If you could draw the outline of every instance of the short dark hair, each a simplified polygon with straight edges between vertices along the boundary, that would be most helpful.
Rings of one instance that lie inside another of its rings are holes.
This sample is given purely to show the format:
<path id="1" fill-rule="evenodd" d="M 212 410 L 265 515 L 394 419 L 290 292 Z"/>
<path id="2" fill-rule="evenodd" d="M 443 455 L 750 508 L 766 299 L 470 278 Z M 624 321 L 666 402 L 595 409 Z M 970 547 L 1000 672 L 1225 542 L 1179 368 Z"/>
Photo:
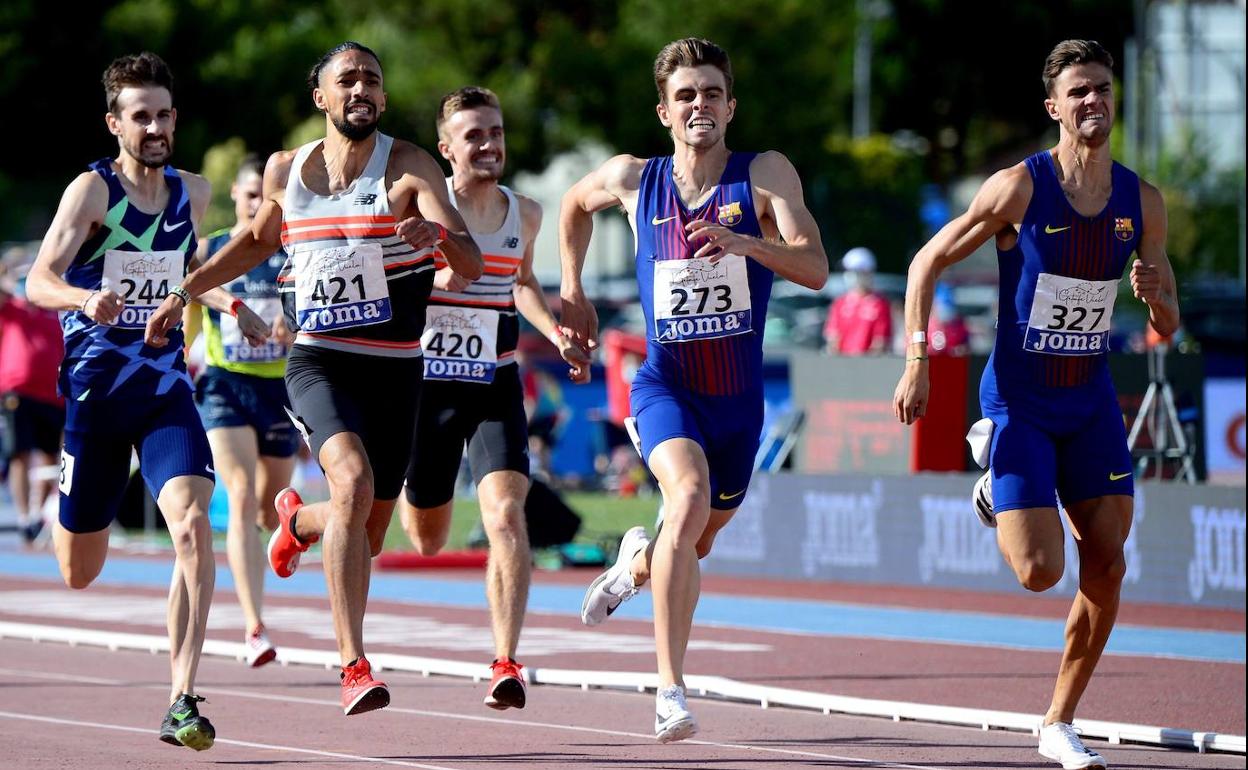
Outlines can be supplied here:
<path id="1" fill-rule="evenodd" d="M 265 162 L 257 153 L 249 153 L 241 160 L 235 179 L 240 180 L 245 176 L 253 173 L 263 178 L 265 166 Z"/>
<path id="2" fill-rule="evenodd" d="M 666 100 L 666 83 L 675 70 L 681 67 L 695 67 L 703 65 L 713 65 L 724 74 L 728 98 L 732 98 L 733 86 L 733 77 L 731 63 L 726 51 L 714 43 L 706 39 L 689 37 L 669 43 L 659 52 L 654 64 L 654 77 L 660 103 Z"/>
<path id="3" fill-rule="evenodd" d="M 307 83 L 310 90 L 318 89 L 320 75 L 327 64 L 338 54 L 348 51 L 360 51 L 373 57 L 381 67 L 380 58 L 373 50 L 362 44 L 355 41 L 345 41 L 331 49 L 322 56 L 309 72 Z"/>
<path id="4" fill-rule="evenodd" d="M 484 106 L 493 108 L 501 111 L 500 103 L 496 94 L 487 88 L 475 86 L 466 86 L 444 95 L 440 101 L 435 123 L 439 136 L 441 136 L 444 123 L 457 112 Z"/>
<path id="5" fill-rule="evenodd" d="M 1054 47 L 1045 60 L 1042 79 L 1046 95 L 1052 95 L 1053 84 L 1062 71 L 1073 65 L 1092 63 L 1100 64 L 1112 70 L 1114 63 L 1112 55 L 1098 42 L 1091 40 L 1072 39 L 1060 42 Z"/>
<path id="6" fill-rule="evenodd" d="M 145 51 L 135 55 L 122 56 L 114 60 L 103 73 L 102 80 L 105 90 L 107 109 L 117 115 L 117 99 L 121 91 L 127 87 L 160 86 L 173 93 L 173 76 L 167 64 L 156 54 Z"/>

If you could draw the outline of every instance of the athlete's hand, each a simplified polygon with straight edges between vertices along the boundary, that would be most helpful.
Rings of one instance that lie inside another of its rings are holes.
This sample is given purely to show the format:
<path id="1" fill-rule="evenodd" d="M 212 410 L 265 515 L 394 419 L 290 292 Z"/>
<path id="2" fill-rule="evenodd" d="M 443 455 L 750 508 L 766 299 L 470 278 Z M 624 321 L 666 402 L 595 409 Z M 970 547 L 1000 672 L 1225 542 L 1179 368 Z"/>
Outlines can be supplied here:
<path id="1" fill-rule="evenodd" d="M 925 415 L 929 398 L 929 381 L 927 360 L 914 360 L 908 362 L 894 393 L 893 402 L 894 414 L 901 423 L 909 425 Z"/>
<path id="2" fill-rule="evenodd" d="M 573 291 L 566 291 L 561 294 L 560 324 L 559 331 L 577 345 L 588 357 L 598 346 L 598 320 L 596 309 L 580 288 Z"/>
<path id="3" fill-rule="evenodd" d="M 395 233 L 411 247 L 417 250 L 433 247 L 438 245 L 440 236 L 445 235 L 445 229 L 435 222 L 414 217 L 410 217 L 395 224 Z"/>
<path id="4" fill-rule="evenodd" d="M 448 266 L 440 269 L 435 272 L 434 279 L 434 286 L 437 290 L 452 292 L 459 292 L 471 284 L 472 281 L 460 275 Z"/>
<path id="5" fill-rule="evenodd" d="M 289 347 L 294 343 L 295 335 L 287 324 L 284 313 L 278 315 L 274 321 L 272 327 L 271 336 L 274 341 L 282 345 Z"/>
<path id="6" fill-rule="evenodd" d="M 115 323 L 125 305 L 125 301 L 122 296 L 111 290 L 101 290 L 93 293 L 86 302 L 82 312 L 98 324 L 110 325 Z"/>
<path id="7" fill-rule="evenodd" d="M 1148 265 L 1136 258 L 1133 262 L 1130 274 L 1130 281 L 1135 297 L 1147 303 L 1153 303 L 1161 300 L 1161 279 L 1160 272 L 1157 267 Z"/>
<path id="8" fill-rule="evenodd" d="M 176 295 L 168 295 L 150 316 L 145 329 L 145 344 L 155 348 L 164 348 L 168 343 L 168 332 L 177 326 L 182 321 L 184 304 Z"/>
<path id="9" fill-rule="evenodd" d="M 258 347 L 265 344 L 270 337 L 271 331 L 269 326 L 263 319 L 244 303 L 237 306 L 236 311 L 236 317 L 240 331 L 251 346 Z"/>
<path id="10" fill-rule="evenodd" d="M 723 257 L 730 254 L 746 255 L 752 241 L 757 240 L 750 236 L 742 235 L 726 227 L 701 219 L 694 219 L 684 226 L 689 240 L 705 240 L 706 242 L 693 254 L 693 258 L 706 258 L 712 265 Z"/>
<path id="11" fill-rule="evenodd" d="M 565 334 L 557 329 L 552 335 L 552 342 L 555 342 L 561 356 L 569 365 L 568 377 L 574 384 L 584 384 L 589 382 L 591 378 L 591 359 L 582 349 Z"/>

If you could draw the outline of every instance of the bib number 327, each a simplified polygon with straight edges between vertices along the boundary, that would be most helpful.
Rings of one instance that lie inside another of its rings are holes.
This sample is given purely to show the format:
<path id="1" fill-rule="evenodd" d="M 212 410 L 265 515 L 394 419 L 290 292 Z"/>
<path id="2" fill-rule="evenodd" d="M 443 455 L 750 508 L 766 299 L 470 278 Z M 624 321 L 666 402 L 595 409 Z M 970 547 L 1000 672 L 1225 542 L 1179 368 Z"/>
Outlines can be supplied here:
<path id="1" fill-rule="evenodd" d="M 1045 273 L 1041 273 L 1038 278 L 1024 345 L 1028 351 L 1060 355 L 1075 356 L 1093 355 L 1106 352 L 1109 333 L 1117 291 L 1117 281 L 1089 281 Z"/>

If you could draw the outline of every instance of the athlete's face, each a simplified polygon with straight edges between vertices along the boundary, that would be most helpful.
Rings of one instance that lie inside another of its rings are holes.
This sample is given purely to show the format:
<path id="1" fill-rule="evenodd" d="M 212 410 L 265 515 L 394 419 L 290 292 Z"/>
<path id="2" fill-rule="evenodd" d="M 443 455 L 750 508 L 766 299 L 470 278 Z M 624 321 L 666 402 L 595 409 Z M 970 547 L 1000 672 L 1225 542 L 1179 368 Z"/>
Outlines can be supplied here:
<path id="1" fill-rule="evenodd" d="M 346 138 L 356 141 L 364 140 L 375 131 L 381 114 L 385 111 L 386 97 L 382 87 L 382 77 L 380 65 L 374 57 L 362 51 L 348 50 L 336 55 L 322 70 L 319 87 L 314 90 L 313 97 L 316 107 L 328 115 L 335 128 Z"/>
<path id="2" fill-rule="evenodd" d="M 497 108 L 485 106 L 457 111 L 442 124 L 442 135 L 438 145 L 440 153 L 449 161 L 457 175 L 465 175 L 472 179 L 497 180 L 502 177 L 505 163 L 505 137 L 502 114 Z"/>
<path id="3" fill-rule="evenodd" d="M 176 115 L 170 92 L 162 86 L 133 86 L 124 88 L 117 96 L 115 112 L 106 113 L 106 123 L 111 133 L 117 136 L 121 151 L 150 168 L 159 168 L 165 165 L 172 153 Z"/>
<path id="4" fill-rule="evenodd" d="M 1063 70 L 1053 82 L 1052 92 L 1044 104 L 1051 118 L 1059 123 L 1066 133 L 1080 138 L 1084 143 L 1094 146 L 1102 145 L 1109 138 L 1115 114 L 1114 95 L 1112 85 L 1112 73 L 1107 67 L 1096 63 L 1085 63 L 1070 66 Z"/>
<path id="5" fill-rule="evenodd" d="M 235 204 L 235 214 L 238 221 L 242 223 L 249 223 L 255 216 L 262 200 L 262 179 L 260 175 L 250 171 L 237 178 L 231 189 L 231 197 Z"/>
<path id="6" fill-rule="evenodd" d="M 666 83 L 665 99 L 655 107 L 661 123 L 670 130 L 676 142 L 698 148 L 708 148 L 723 141 L 727 126 L 734 115 L 736 102 L 729 96 L 723 71 L 712 65 L 701 65 L 697 67 L 680 67 L 673 72 Z"/>

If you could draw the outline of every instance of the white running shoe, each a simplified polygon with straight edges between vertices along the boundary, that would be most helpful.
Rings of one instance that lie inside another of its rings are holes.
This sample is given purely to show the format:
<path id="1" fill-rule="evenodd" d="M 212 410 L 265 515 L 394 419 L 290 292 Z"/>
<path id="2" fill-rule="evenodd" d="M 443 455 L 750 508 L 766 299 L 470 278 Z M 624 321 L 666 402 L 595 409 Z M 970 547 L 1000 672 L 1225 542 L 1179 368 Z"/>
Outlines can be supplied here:
<path id="1" fill-rule="evenodd" d="M 257 668 L 274 660 L 277 654 L 276 649 L 268 638 L 266 630 L 262 624 L 254 632 L 247 635 L 245 641 L 247 649 L 246 663 L 251 667 Z"/>
<path id="2" fill-rule="evenodd" d="M 1045 757 L 1060 763 L 1065 770 L 1079 770 L 1087 768 L 1100 768 L 1108 770 L 1108 764 L 1100 755 L 1086 748 L 1071 724 L 1059 722 L 1041 726 L 1038 752 Z"/>
<path id="3" fill-rule="evenodd" d="M 631 564 L 636 553 L 646 548 L 650 541 L 644 527 L 638 526 L 630 529 L 623 536 L 615 563 L 592 582 L 586 592 L 582 605 L 581 614 L 582 622 L 588 626 L 595 626 L 603 622 L 625 601 L 636 595 L 639 590 L 634 583 L 631 571 Z"/>
<path id="4" fill-rule="evenodd" d="M 985 527 L 997 528 L 996 516 L 993 509 L 991 482 L 991 470 L 984 473 L 974 484 L 972 495 L 972 502 L 974 511 Z"/>
<path id="5" fill-rule="evenodd" d="M 687 708 L 684 688 L 678 685 L 673 685 L 657 691 L 656 698 L 655 731 L 657 740 L 663 744 L 690 738 L 698 732 L 698 726 L 696 719 Z"/>

